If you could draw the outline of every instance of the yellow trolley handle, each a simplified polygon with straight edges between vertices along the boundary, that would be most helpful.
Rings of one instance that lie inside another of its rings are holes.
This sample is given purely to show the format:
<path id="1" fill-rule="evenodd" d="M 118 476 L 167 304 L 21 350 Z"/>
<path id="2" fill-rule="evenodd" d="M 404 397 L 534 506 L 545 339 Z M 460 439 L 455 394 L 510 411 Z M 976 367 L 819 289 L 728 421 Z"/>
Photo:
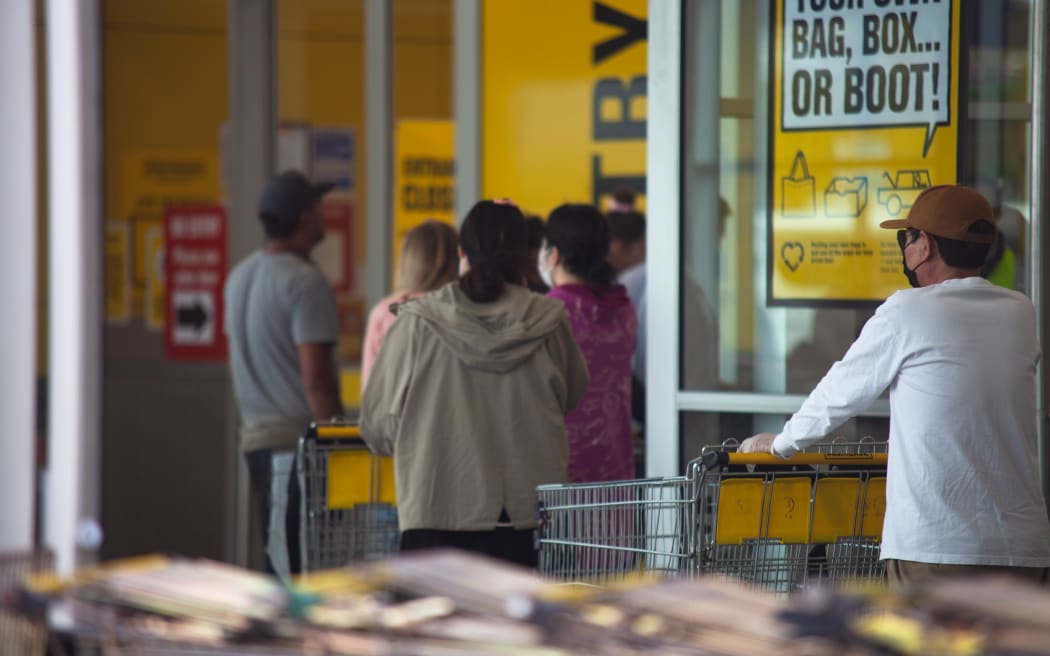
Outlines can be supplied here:
<path id="1" fill-rule="evenodd" d="M 321 440 L 327 442 L 337 442 L 341 444 L 353 444 L 355 443 L 363 445 L 364 441 L 361 437 L 359 426 L 355 424 L 335 424 L 312 422 L 304 435 L 308 439 Z"/>
<path id="2" fill-rule="evenodd" d="M 885 466 L 887 462 L 887 453 L 849 454 L 823 453 L 798 453 L 786 459 L 767 453 L 710 452 L 704 455 L 701 459 L 703 466 L 707 469 L 712 469 L 716 467 L 732 465 L 824 465 L 847 466 Z"/>

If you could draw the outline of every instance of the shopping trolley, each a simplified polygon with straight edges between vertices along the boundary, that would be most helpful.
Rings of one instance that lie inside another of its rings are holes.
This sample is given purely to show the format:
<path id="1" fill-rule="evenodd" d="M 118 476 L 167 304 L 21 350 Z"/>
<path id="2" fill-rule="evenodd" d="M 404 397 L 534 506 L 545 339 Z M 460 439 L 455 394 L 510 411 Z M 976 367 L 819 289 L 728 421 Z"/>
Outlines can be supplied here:
<path id="1" fill-rule="evenodd" d="M 538 526 L 536 534 L 539 573 L 546 578 L 569 581 L 603 583 L 633 572 L 679 573 L 690 571 L 692 555 L 694 481 L 685 476 L 592 483 L 538 485 Z"/>
<path id="2" fill-rule="evenodd" d="M 49 550 L 22 552 L 0 552 L 0 653 L 11 654 L 37 655 L 42 656 L 47 652 L 48 634 L 45 620 L 41 613 L 28 613 L 22 598 L 25 578 L 32 575 L 51 573 L 54 567 L 54 556 Z"/>
<path id="3" fill-rule="evenodd" d="M 398 550 L 399 538 L 392 459 L 371 454 L 356 425 L 341 423 L 313 423 L 298 442 L 297 470 L 301 491 L 301 523 L 300 538 L 303 572 L 339 567 L 355 561 L 378 559 Z"/>
<path id="4" fill-rule="evenodd" d="M 835 443 L 806 450 L 786 460 L 769 454 L 736 453 L 736 446 L 705 447 L 700 458 L 690 463 L 691 475 L 697 482 L 695 563 L 699 574 L 725 574 L 774 591 L 791 592 L 820 580 L 835 584 L 881 578 L 884 570 L 878 553 L 885 507 L 887 443 L 864 442 L 854 443 Z"/>

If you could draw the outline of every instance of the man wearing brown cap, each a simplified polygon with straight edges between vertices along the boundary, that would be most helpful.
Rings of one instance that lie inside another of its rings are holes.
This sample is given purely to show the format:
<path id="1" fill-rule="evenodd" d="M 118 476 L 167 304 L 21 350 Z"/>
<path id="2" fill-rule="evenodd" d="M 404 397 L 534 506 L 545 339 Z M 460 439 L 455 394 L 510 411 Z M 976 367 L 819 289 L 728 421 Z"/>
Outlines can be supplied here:
<path id="1" fill-rule="evenodd" d="M 995 234 L 992 208 L 979 193 L 964 186 L 944 185 L 926 189 L 916 200 L 906 219 L 882 222 L 882 228 L 896 229 L 905 273 L 914 288 L 895 292 L 879 307 L 843 358 L 835 363 L 778 435 L 763 433 L 742 442 L 741 452 L 770 452 L 784 458 L 820 440 L 889 389 L 891 415 L 885 515 L 881 551 L 892 586 L 917 585 L 934 578 L 999 572 L 1046 583 L 1050 558 L 1050 525 L 1040 487 L 1036 456 L 1036 368 L 1040 355 L 1033 304 L 1025 295 L 993 285 L 977 275 Z"/>
<path id="2" fill-rule="evenodd" d="M 228 276 L 224 292 L 231 375 L 241 419 L 240 445 L 248 467 L 254 495 L 257 499 L 270 569 L 281 575 L 299 571 L 298 491 L 291 465 L 297 438 L 313 419 L 327 419 L 342 413 L 333 349 L 338 336 L 338 316 L 334 292 L 318 266 L 310 260 L 310 254 L 325 236 L 321 199 L 333 186 L 312 183 L 300 171 L 287 171 L 271 179 L 259 197 L 258 216 L 267 240 L 264 246 L 237 264 Z"/>

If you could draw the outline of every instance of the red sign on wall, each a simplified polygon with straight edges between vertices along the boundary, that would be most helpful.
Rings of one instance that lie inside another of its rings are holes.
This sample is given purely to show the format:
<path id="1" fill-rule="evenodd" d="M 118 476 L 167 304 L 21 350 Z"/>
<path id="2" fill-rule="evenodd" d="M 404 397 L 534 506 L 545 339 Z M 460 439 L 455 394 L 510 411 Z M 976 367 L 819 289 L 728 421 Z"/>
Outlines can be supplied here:
<path id="1" fill-rule="evenodd" d="M 226 356 L 226 340 L 223 331 L 223 301 L 222 297 L 227 258 L 226 235 L 226 212 L 222 206 L 171 206 L 165 212 L 165 278 L 167 286 L 167 318 L 165 332 L 165 350 L 167 358 L 173 360 L 223 360 Z"/>

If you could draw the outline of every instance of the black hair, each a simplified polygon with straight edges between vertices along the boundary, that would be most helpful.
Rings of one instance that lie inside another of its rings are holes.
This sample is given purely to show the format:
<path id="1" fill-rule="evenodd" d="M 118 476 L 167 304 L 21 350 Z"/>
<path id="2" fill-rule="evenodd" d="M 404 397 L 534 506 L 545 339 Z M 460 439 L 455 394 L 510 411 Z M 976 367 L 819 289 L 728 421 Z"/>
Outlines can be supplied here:
<path id="1" fill-rule="evenodd" d="M 544 223 L 542 217 L 535 215 L 526 215 L 525 220 L 527 232 L 527 244 L 528 250 L 534 252 L 540 249 L 544 235 Z"/>
<path id="2" fill-rule="evenodd" d="M 619 240 L 631 245 L 645 238 L 646 222 L 645 217 L 642 213 L 635 211 L 625 212 L 615 211 L 607 214 L 606 218 L 608 223 L 610 240 Z"/>
<path id="3" fill-rule="evenodd" d="M 291 236 L 295 231 L 299 217 L 297 216 L 289 218 L 270 212 L 259 212 L 259 218 L 263 226 L 264 232 L 267 238 L 272 239 L 279 239 Z"/>
<path id="4" fill-rule="evenodd" d="M 928 233 L 932 237 L 936 244 L 942 260 L 950 267 L 960 269 L 980 269 L 986 262 L 993 243 L 989 242 L 985 243 L 957 240 L 951 239 Z M 984 219 L 978 219 L 968 229 L 966 233 L 976 235 L 997 235 L 997 229 L 993 223 Z M 917 237 L 918 231 L 913 228 L 908 228 L 911 238 Z"/>
<path id="5" fill-rule="evenodd" d="M 982 264 L 979 271 L 980 276 L 988 279 L 1004 257 L 1006 249 L 1005 238 L 1001 230 L 996 228 L 996 237 L 990 246 L 986 259 Z"/>
<path id="6" fill-rule="evenodd" d="M 614 281 L 614 272 L 606 259 L 608 253 L 610 238 L 609 224 L 602 215 L 594 206 L 585 204 L 565 204 L 553 209 L 545 225 L 545 234 L 548 245 L 557 247 L 565 267 L 569 272 L 586 280 L 588 284 L 596 286 L 608 286 Z"/>
<path id="7" fill-rule="evenodd" d="M 636 202 L 637 195 L 634 190 L 627 188 L 617 188 L 612 194 L 614 201 L 620 204 L 633 207 Z"/>
<path id="8" fill-rule="evenodd" d="M 477 202 L 468 213 L 460 229 L 459 238 L 460 246 L 470 265 L 470 270 L 460 277 L 459 284 L 464 293 L 475 303 L 488 303 L 494 301 L 500 296 L 506 283 L 522 284 L 524 265 L 527 258 L 527 241 L 525 221 L 520 209 L 511 204 L 485 200 Z"/>

